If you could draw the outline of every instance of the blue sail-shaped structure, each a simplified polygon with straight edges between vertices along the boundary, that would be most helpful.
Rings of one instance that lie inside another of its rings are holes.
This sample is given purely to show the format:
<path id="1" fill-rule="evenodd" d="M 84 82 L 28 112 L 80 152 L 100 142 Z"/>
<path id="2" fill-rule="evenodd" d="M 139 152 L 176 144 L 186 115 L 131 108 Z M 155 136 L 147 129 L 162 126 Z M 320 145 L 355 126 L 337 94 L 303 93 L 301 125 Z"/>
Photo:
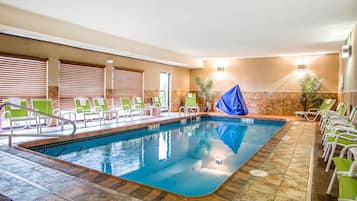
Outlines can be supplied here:
<path id="1" fill-rule="evenodd" d="M 246 105 L 242 94 L 238 85 L 235 85 L 235 86 L 223 94 L 220 98 L 216 105 L 216 109 L 217 108 L 221 111 L 231 115 L 244 115 L 248 114 L 248 109 Z"/>
<path id="2" fill-rule="evenodd" d="M 236 154 L 237 154 L 246 132 L 248 128 L 247 126 L 240 126 L 229 124 L 224 124 L 216 128 L 216 131 L 219 138 Z"/>

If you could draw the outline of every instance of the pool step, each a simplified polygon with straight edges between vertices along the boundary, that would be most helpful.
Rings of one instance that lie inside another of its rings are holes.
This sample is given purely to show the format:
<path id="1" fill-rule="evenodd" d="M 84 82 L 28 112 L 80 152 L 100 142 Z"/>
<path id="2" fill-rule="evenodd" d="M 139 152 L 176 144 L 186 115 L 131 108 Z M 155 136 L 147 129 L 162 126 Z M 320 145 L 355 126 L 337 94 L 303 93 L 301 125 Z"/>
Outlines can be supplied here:
<path id="1" fill-rule="evenodd" d="M 243 123 L 250 124 L 254 124 L 254 119 L 252 118 L 241 118 L 241 122 Z"/>
<path id="2" fill-rule="evenodd" d="M 148 130 L 150 131 L 155 130 L 159 130 L 160 128 L 160 124 L 159 123 L 156 123 L 148 125 Z"/>

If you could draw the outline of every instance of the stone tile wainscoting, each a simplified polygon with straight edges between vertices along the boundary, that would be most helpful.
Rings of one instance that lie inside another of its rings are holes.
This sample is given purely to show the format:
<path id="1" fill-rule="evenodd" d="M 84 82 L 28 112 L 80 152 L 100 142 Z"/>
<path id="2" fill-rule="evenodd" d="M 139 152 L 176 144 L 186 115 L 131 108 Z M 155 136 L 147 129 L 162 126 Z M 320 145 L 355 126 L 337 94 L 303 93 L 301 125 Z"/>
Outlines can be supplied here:
<path id="1" fill-rule="evenodd" d="M 301 93 L 299 92 L 246 92 L 242 91 L 243 95 L 248 108 L 250 114 L 260 114 L 283 115 L 294 115 L 294 112 L 304 110 L 300 103 L 300 99 Z M 320 93 L 319 95 L 323 98 L 332 98 L 337 100 L 339 94 L 335 93 Z M 222 91 L 218 91 L 211 107 L 211 108 L 215 108 L 215 104 L 224 92 Z M 203 101 L 199 99 L 200 105 L 203 105 Z M 194 92 L 197 93 L 197 91 Z M 357 95 L 356 98 L 357 101 Z"/>
<path id="2" fill-rule="evenodd" d="M 185 101 L 185 98 L 186 94 L 190 91 L 184 90 L 172 90 L 171 95 L 171 111 L 173 112 L 177 112 L 180 106 L 184 105 Z M 145 103 L 152 104 L 152 102 L 151 98 L 155 96 L 159 97 L 160 93 L 159 90 L 155 89 L 153 90 L 144 90 L 144 99 Z"/>
<path id="3" fill-rule="evenodd" d="M 353 91 L 349 92 L 341 92 L 337 95 L 339 96 L 339 101 L 342 101 L 352 106 L 356 106 L 357 104 L 357 91 Z M 349 109 L 351 109 L 350 107 Z"/>
<path id="4" fill-rule="evenodd" d="M 58 86 L 48 86 L 48 98 L 52 100 L 53 108 L 58 108 L 59 104 L 58 99 L 59 101 L 59 91 Z"/>

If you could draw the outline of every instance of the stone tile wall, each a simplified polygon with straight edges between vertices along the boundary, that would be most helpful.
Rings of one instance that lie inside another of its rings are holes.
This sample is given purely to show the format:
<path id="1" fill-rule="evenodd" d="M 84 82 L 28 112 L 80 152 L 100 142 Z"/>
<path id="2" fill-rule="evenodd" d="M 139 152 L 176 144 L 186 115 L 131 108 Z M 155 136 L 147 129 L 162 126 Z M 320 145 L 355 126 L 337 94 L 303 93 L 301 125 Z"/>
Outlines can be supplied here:
<path id="1" fill-rule="evenodd" d="M 171 111 L 176 112 L 177 112 L 180 106 L 184 105 L 184 101 L 186 94 L 190 91 L 184 90 L 173 90 L 171 93 Z M 145 103 L 147 103 L 151 104 L 152 102 L 151 98 L 155 96 L 159 96 L 160 94 L 159 90 L 144 90 L 144 99 Z"/>
<path id="2" fill-rule="evenodd" d="M 58 86 L 48 86 L 48 98 L 52 100 L 53 108 L 58 108 L 59 104 L 58 102 L 59 98 L 59 91 Z"/>
<path id="3" fill-rule="evenodd" d="M 294 112 L 303 110 L 303 106 L 301 105 L 299 101 L 301 93 L 297 92 L 242 92 L 250 114 L 260 114 L 283 115 L 294 115 Z M 337 93 L 321 93 L 322 98 L 333 98 L 337 100 L 338 96 Z M 225 92 L 222 91 L 218 91 L 215 99 L 211 107 L 212 108 L 218 100 L 220 96 Z M 198 100 L 199 104 L 203 106 L 202 100 Z M 212 109 L 211 111 L 217 111 Z"/>
<path id="4" fill-rule="evenodd" d="M 352 106 L 357 106 L 357 91 L 353 91 L 355 92 L 341 92 L 338 94 L 339 100 L 340 101 L 342 101 L 350 105 L 351 107 L 349 109 L 350 111 Z"/>
<path id="5" fill-rule="evenodd" d="M 250 114 L 262 114 L 285 115 L 293 115 L 295 111 L 304 110 L 299 101 L 301 93 L 297 92 L 243 92 L 244 97 Z M 357 92 L 348 92 L 344 93 L 321 93 L 320 95 L 324 98 L 332 98 L 337 99 L 345 102 L 351 105 L 357 105 Z M 185 101 L 185 96 L 190 91 L 182 90 L 173 90 L 171 96 L 171 111 L 176 112 L 180 106 L 184 105 Z M 58 87 L 54 86 L 48 86 L 48 97 L 53 100 L 54 109 L 58 107 Z M 159 96 L 159 90 L 144 90 L 144 99 L 145 103 L 152 104 L 151 98 L 155 96 Z M 214 106 L 220 96 L 225 92 L 222 91 L 218 91 L 216 97 L 209 107 L 213 108 L 209 111 L 215 111 Z M 112 90 L 107 88 L 106 93 L 106 99 L 112 99 Z M 203 106 L 203 102 L 202 99 L 198 98 L 198 102 L 200 106 Z M 197 94 L 197 91 L 191 91 Z M 110 100 L 108 104 L 111 104 Z"/>

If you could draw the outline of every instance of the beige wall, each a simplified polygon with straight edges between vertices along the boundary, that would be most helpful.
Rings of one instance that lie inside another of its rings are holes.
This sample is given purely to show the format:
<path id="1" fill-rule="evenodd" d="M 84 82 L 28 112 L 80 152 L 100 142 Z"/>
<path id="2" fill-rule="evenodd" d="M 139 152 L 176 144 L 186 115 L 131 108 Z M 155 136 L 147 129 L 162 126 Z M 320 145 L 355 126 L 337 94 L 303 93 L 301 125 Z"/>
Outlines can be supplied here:
<path id="1" fill-rule="evenodd" d="M 227 66 L 225 67 L 226 77 L 221 77 L 216 71 L 216 61 L 204 61 L 204 68 L 200 70 L 197 69 L 191 70 L 191 89 L 196 90 L 195 77 L 210 78 L 214 80 L 214 90 L 220 91 L 224 91 L 230 88 L 236 83 L 240 85 L 242 91 L 257 92 L 300 92 L 299 79 L 302 75 L 296 72 L 296 64 L 301 60 L 305 60 L 308 64 L 307 68 L 309 72 L 314 74 L 322 79 L 322 91 L 327 92 L 337 92 L 339 63 L 339 54 L 330 54 L 328 55 L 322 55 L 298 57 L 283 57 L 261 58 L 235 59 L 236 60 L 227 61 Z"/>
<path id="2" fill-rule="evenodd" d="M 31 56 L 46 58 L 49 58 L 48 66 L 49 68 L 49 86 L 58 86 L 58 60 L 60 59 L 81 62 L 103 65 L 107 64 L 105 60 L 112 59 L 115 63 L 112 65 L 126 68 L 144 70 L 144 90 L 150 90 L 159 89 L 159 72 L 170 72 L 172 75 L 172 90 L 189 90 L 189 70 L 182 68 L 156 63 L 135 59 L 118 56 L 91 51 L 50 43 L 32 40 L 8 35 L 0 34 L 0 52 L 10 53 Z"/>
<path id="3" fill-rule="evenodd" d="M 346 92 L 355 91 L 357 91 L 357 40 L 357 24 L 346 40 L 345 44 L 348 45 L 352 46 L 352 55 L 348 58 L 341 59 L 342 61 L 342 65 L 344 80 L 344 86 L 343 90 Z"/>
<path id="4" fill-rule="evenodd" d="M 351 32 L 347 38 L 345 44 L 348 45 L 352 46 L 352 53 L 350 57 L 348 58 L 341 58 L 340 67 L 340 81 L 342 84 L 342 79 L 343 81 L 343 87 L 340 91 L 339 96 L 341 100 L 351 105 L 356 106 L 357 104 L 357 26 L 356 24 L 354 28 Z"/>
<path id="5" fill-rule="evenodd" d="M 331 54 L 327 55 L 321 55 L 298 57 L 251 58 L 247 59 L 237 59 L 228 61 L 225 68 L 226 76 L 222 78 L 216 71 L 217 63 L 222 63 L 219 61 L 205 61 L 203 70 L 191 70 L 190 79 L 191 91 L 198 90 L 195 81 L 195 77 L 208 78 L 213 79 L 214 83 L 213 90 L 217 91 L 217 96 L 214 102 L 226 91 L 236 83 L 239 84 L 248 107 L 249 113 L 260 114 L 294 115 L 294 111 L 304 110 L 299 101 L 301 95 L 299 81 L 303 74 L 296 72 L 297 64 L 303 60 L 308 63 L 307 68 L 309 72 L 314 74 L 322 80 L 322 87 L 321 94 L 322 98 L 332 98 L 337 99 L 338 74 L 339 68 L 339 54 Z"/>
<path id="6" fill-rule="evenodd" d="M 296 64 L 302 57 L 289 57 L 238 59 L 230 61 L 225 68 L 228 77 L 223 78 L 216 75 L 216 64 L 213 60 L 204 62 L 204 68 L 199 70 L 195 69 L 190 70 L 183 68 L 135 59 L 118 56 L 75 48 L 56 44 L 0 34 L 0 52 L 11 53 L 45 58 L 49 58 L 48 66 L 49 70 L 49 98 L 58 99 L 58 63 L 59 59 L 81 62 L 103 65 L 106 65 L 106 60 L 110 59 L 114 61 L 114 66 L 144 71 L 144 96 L 146 102 L 150 102 L 150 97 L 159 95 L 159 80 L 160 72 L 170 72 L 172 76 L 172 110 L 177 111 L 178 107 L 184 104 L 184 97 L 189 90 L 193 91 L 197 90 L 194 78 L 197 76 L 204 78 L 208 77 L 214 79 L 214 90 L 218 91 L 218 96 L 233 86 L 235 81 L 240 85 L 248 105 L 250 113 L 269 114 L 291 115 L 294 111 L 302 109 L 299 100 L 300 93 L 299 80 L 299 75 L 296 71 Z M 322 89 L 324 97 L 334 98 L 337 97 L 338 74 L 339 68 L 339 54 L 331 54 L 329 55 L 305 56 L 304 58 L 308 63 L 308 70 L 322 79 Z M 111 98 L 111 85 L 108 79 L 106 94 L 107 97 Z M 111 73 L 108 67 L 106 72 L 109 78 Z"/>

